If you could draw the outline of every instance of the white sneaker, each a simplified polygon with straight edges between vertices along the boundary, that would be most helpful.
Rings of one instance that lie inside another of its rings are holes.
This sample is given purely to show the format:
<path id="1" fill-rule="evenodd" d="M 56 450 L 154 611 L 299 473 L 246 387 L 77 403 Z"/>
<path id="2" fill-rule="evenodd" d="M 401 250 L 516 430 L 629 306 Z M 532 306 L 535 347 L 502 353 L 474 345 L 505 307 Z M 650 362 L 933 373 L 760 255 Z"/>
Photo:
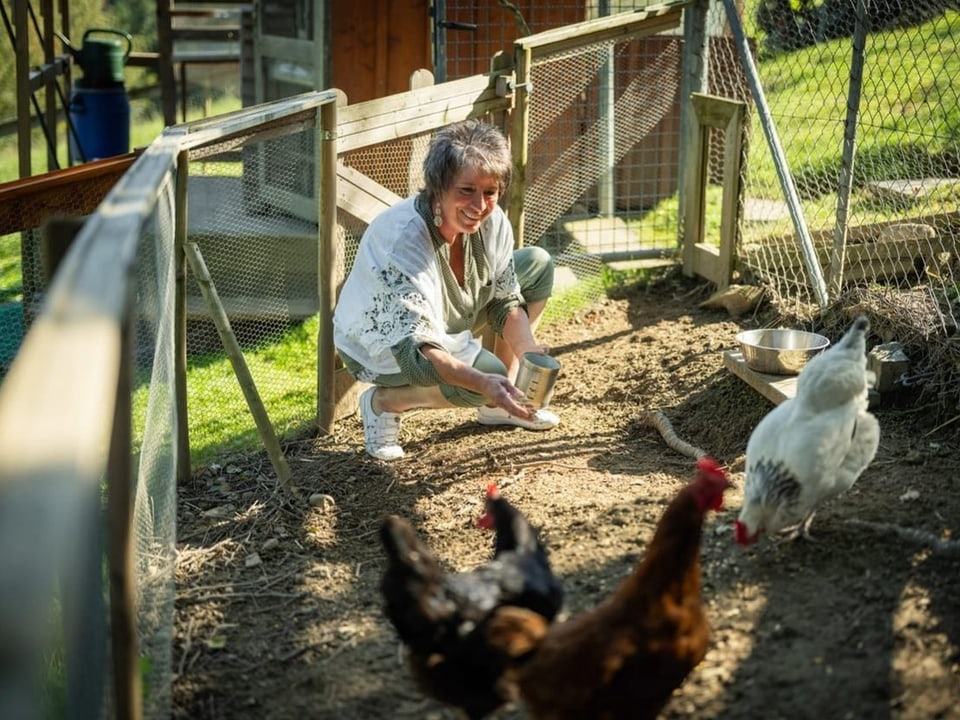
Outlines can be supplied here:
<path id="1" fill-rule="evenodd" d="M 359 403 L 364 429 L 364 439 L 366 452 L 373 457 L 382 460 L 394 460 L 404 456 L 404 452 L 397 442 L 401 421 L 401 415 L 384 411 L 378 416 L 372 408 L 372 398 L 376 388 L 372 386 L 361 394 Z"/>
<path id="2" fill-rule="evenodd" d="M 547 430 L 556 426 L 560 423 L 559 416 L 547 409 L 537 409 L 530 419 L 513 416 L 503 409 L 494 407 L 480 406 L 478 410 L 478 423 L 485 425 L 512 425 L 535 431 Z"/>

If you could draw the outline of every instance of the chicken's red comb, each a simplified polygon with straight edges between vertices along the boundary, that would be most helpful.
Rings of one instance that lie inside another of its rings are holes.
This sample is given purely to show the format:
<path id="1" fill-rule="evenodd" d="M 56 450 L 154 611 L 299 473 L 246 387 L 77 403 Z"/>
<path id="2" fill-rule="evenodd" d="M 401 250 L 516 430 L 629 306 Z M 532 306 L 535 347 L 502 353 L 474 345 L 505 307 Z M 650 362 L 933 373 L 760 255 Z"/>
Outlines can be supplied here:
<path id="1" fill-rule="evenodd" d="M 709 456 L 703 456 L 696 461 L 696 468 L 698 473 L 709 476 L 715 479 L 726 479 L 727 475 L 725 471 L 719 463 L 713 458 Z"/>
<path id="2" fill-rule="evenodd" d="M 477 519 L 477 525 L 484 529 L 494 529 L 496 521 L 489 503 L 485 503 L 485 510 L 481 516 Z M 500 498 L 499 490 L 496 482 L 489 482 L 487 486 L 486 497 L 487 501 L 494 501 Z"/>
<path id="3" fill-rule="evenodd" d="M 696 463 L 696 467 L 698 471 L 707 472 L 713 472 L 722 473 L 723 471 L 721 467 L 714 458 L 705 455 L 699 458 Z"/>
<path id="4" fill-rule="evenodd" d="M 722 506 L 724 490 L 732 486 L 726 472 L 716 460 L 708 456 L 699 458 L 696 464 L 697 476 L 693 482 L 699 489 L 699 500 L 701 509 L 720 510 Z"/>

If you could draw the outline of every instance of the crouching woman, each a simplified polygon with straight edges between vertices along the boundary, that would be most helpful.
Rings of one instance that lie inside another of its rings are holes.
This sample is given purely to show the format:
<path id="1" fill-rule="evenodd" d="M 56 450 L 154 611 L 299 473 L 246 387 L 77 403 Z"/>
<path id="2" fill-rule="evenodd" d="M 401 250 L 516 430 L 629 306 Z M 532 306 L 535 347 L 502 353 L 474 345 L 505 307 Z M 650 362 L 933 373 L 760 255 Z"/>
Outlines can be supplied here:
<path id="1" fill-rule="evenodd" d="M 424 188 L 416 195 L 396 203 L 373 220 L 362 237 L 354 263 L 342 289 L 334 315 L 334 343 L 346 369 L 360 381 L 372 384 L 360 397 L 366 452 L 383 461 L 404 456 L 399 437 L 402 414 L 413 409 L 477 408 L 477 420 L 484 425 L 512 425 L 539 432 L 556 426 L 560 419 L 548 409 L 534 410 L 514 384 L 521 356 L 527 352 L 546 352 L 533 335 L 552 291 L 554 270 L 551 256 L 538 246 L 515 250 L 512 227 L 498 202 L 510 183 L 512 166 L 508 143 L 500 130 L 477 120 L 467 120 L 445 127 L 433 138 L 424 162 Z M 497 336 L 493 353 L 483 348 L 478 336 L 488 324 Z"/>

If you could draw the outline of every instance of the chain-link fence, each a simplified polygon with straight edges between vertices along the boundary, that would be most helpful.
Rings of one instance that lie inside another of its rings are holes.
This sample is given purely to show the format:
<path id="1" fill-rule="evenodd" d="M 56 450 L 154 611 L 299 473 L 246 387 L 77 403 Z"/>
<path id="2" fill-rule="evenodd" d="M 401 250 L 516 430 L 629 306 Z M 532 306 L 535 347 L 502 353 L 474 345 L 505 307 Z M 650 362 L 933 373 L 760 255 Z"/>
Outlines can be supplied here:
<path id="1" fill-rule="evenodd" d="M 749 150 L 741 180 L 741 216 L 737 266 L 741 282 L 762 285 L 786 322 L 824 326 L 835 333 L 857 312 L 867 313 L 880 340 L 899 342 L 913 365 L 899 381 L 899 386 L 914 386 L 943 413 L 955 415 L 960 399 L 960 348 L 957 344 L 960 237 L 960 101 L 955 77 L 960 68 L 960 15 L 955 4 L 938 0 L 830 0 L 789 4 L 767 0 L 745 3 L 746 40 L 754 49 L 758 93 L 737 92 L 731 96 L 750 103 Z M 786 182 L 777 168 L 780 163 L 790 172 Z"/>
<path id="2" fill-rule="evenodd" d="M 677 240 L 719 245 L 724 204 L 725 133 L 711 130 L 704 177 L 702 238 L 685 237 L 681 176 L 695 168 L 681 122 L 684 92 L 695 91 L 746 104 L 740 179 L 730 191 L 736 199 L 730 281 L 760 286 L 779 312 L 778 322 L 839 334 L 855 311 L 869 314 L 877 340 L 899 343 L 913 367 L 897 381 L 950 417 L 960 405 L 960 352 L 954 339 L 958 313 L 958 203 L 960 199 L 960 105 L 955 78 L 960 68 L 958 9 L 950 0 L 710 0 L 706 5 L 702 51 L 690 45 L 689 25 L 638 40 L 600 42 L 594 49 L 541 55 L 530 68 L 531 161 L 524 193 L 529 214 L 522 219 L 525 242 L 542 242 L 581 279 L 590 276 L 600 262 L 678 253 Z M 577 6 L 531 2 L 479 9 L 450 1 L 446 18 L 462 24 L 517 26 L 538 34 L 549 33 L 550 23 L 562 17 L 570 29 Z M 478 45 L 463 30 L 447 32 L 446 73 L 452 79 L 487 62 L 467 54 Z M 674 4 L 599 3 L 583 10 L 584 19 Z M 683 62 L 702 65 L 698 84 L 683 87 Z M 638 132 L 616 135 L 631 123 Z M 549 125 L 547 140 L 539 142 L 539 132 Z"/>

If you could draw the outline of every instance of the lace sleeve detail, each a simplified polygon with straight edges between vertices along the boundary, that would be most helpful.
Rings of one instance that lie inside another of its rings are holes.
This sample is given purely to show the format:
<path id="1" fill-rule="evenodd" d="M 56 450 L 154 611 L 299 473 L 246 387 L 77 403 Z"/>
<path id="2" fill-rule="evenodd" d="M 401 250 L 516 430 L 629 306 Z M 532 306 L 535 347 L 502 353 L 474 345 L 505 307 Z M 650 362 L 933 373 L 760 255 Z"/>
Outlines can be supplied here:
<path id="1" fill-rule="evenodd" d="M 411 283 L 409 277 L 395 266 L 391 265 L 379 271 L 380 287 L 372 296 L 369 306 L 362 320 L 362 333 L 371 337 L 371 345 L 384 345 L 392 349 L 406 340 L 419 339 L 417 346 L 425 342 L 442 346 L 444 333 L 434 317 L 430 304 L 422 292 Z"/>

